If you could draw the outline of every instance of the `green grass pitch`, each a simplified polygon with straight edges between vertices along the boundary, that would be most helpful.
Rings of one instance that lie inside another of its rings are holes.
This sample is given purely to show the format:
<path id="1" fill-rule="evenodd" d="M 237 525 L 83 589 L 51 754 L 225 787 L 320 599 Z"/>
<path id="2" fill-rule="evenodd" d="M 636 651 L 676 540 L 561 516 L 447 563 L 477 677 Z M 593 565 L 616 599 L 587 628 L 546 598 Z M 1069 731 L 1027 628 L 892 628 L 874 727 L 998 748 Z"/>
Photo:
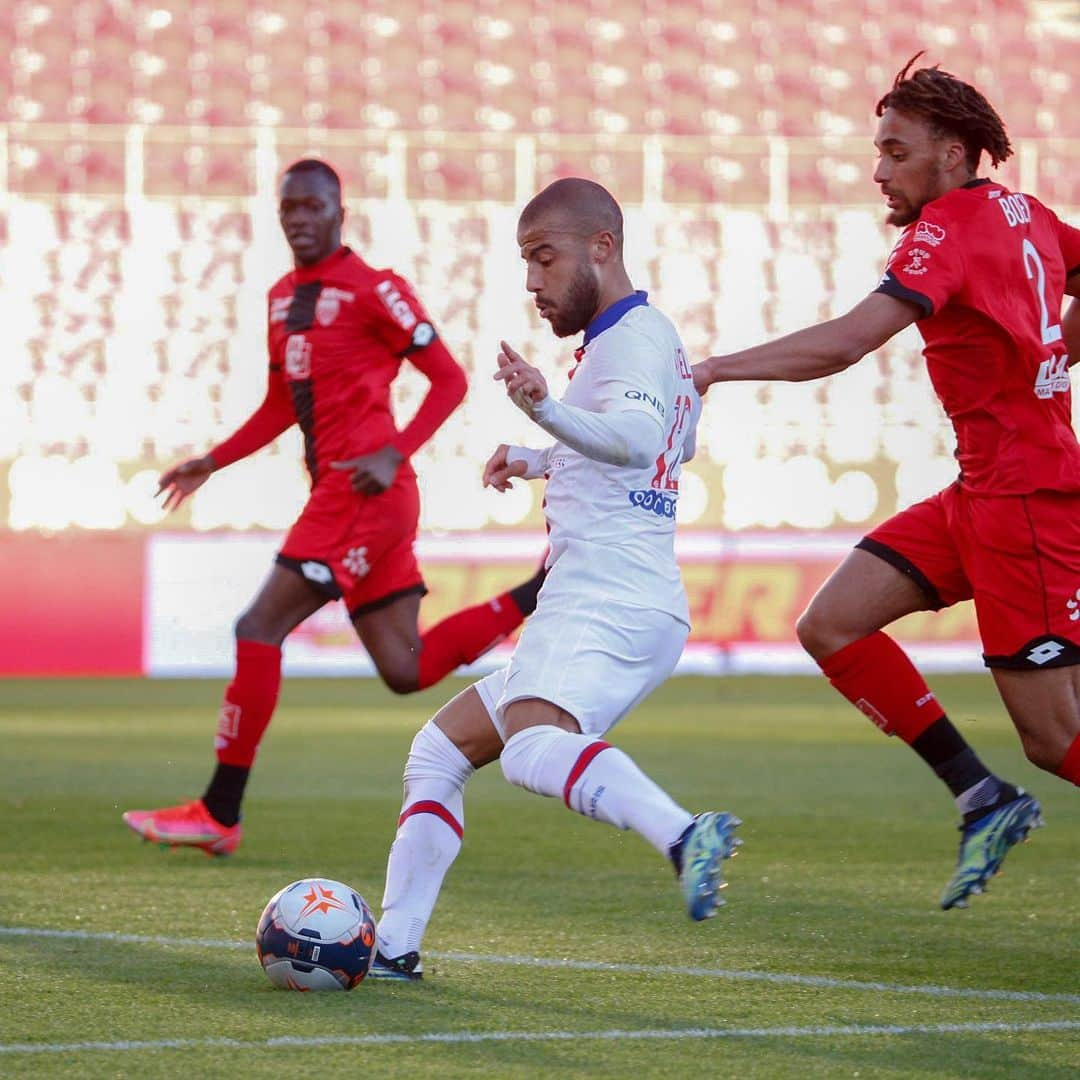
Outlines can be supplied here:
<path id="1" fill-rule="evenodd" d="M 258 915 L 270 894 L 297 877 L 319 875 L 347 880 L 378 910 L 386 850 L 395 830 L 403 761 L 414 730 L 461 684 L 398 700 L 373 681 L 293 681 L 287 685 L 249 788 L 245 841 L 232 859 L 141 844 L 119 821 L 125 808 L 161 805 L 199 794 L 208 775 L 220 682 L 0 682 L 0 1076 L 169 1077 L 316 1075 L 431 1077 L 1075 1077 L 1080 1052 L 1080 792 L 1028 765 L 987 675 L 932 680 L 951 715 L 990 765 L 1039 795 L 1049 824 L 1008 858 L 1004 873 L 968 911 L 940 912 L 936 901 L 956 856 L 956 819 L 947 793 L 906 747 L 885 738 L 818 679 L 675 679 L 615 731 L 614 739 L 685 806 L 738 812 L 746 847 L 729 866 L 728 904 L 713 921 L 693 925 L 683 913 L 672 872 L 645 843 L 507 785 L 496 766 L 480 772 L 467 791 L 465 843 L 428 932 L 423 983 L 361 986 L 349 994 L 292 994 L 271 988 L 250 945 Z M 72 937 L 11 933 L 11 927 L 73 932 Z"/>

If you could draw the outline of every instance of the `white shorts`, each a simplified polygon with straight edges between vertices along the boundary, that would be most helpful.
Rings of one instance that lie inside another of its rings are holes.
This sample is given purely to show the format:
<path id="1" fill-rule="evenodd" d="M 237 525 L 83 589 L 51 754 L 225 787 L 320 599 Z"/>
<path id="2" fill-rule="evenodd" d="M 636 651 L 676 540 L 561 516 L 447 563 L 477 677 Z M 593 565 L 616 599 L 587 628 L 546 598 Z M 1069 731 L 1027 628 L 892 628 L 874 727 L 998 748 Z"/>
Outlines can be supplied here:
<path id="1" fill-rule="evenodd" d="M 690 629 L 669 613 L 581 597 L 540 606 L 526 622 L 508 666 L 474 684 L 501 738 L 505 743 L 504 711 L 512 703 L 529 697 L 550 701 L 573 716 L 584 734 L 603 735 L 671 675 L 681 655 Z"/>

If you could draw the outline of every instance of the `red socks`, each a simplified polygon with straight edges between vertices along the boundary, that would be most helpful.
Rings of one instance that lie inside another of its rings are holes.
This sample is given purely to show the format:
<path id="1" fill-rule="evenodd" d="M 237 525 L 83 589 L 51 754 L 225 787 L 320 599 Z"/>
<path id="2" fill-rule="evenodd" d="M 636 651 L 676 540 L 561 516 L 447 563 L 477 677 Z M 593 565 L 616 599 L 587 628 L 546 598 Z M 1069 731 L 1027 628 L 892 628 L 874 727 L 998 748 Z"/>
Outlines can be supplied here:
<path id="1" fill-rule="evenodd" d="M 216 756 L 220 763 L 248 768 L 252 765 L 259 743 L 275 709 L 281 682 L 281 649 L 277 646 L 249 640 L 237 640 L 236 667 L 233 681 L 226 690 L 215 741 Z"/>
<path id="2" fill-rule="evenodd" d="M 909 744 L 945 714 L 923 679 L 901 648 L 887 635 L 879 631 L 846 646 L 820 663 L 822 670 L 836 689 L 887 734 L 896 735 Z"/>
<path id="3" fill-rule="evenodd" d="M 422 634 L 418 669 L 418 683 L 420 690 L 432 686 L 461 665 L 472 663 L 520 625 L 524 617 L 510 593 L 506 592 L 486 602 L 455 613 Z"/>
<path id="4" fill-rule="evenodd" d="M 1080 786 L 1080 736 L 1077 736 L 1072 742 L 1057 772 L 1058 776 L 1076 786 Z"/>

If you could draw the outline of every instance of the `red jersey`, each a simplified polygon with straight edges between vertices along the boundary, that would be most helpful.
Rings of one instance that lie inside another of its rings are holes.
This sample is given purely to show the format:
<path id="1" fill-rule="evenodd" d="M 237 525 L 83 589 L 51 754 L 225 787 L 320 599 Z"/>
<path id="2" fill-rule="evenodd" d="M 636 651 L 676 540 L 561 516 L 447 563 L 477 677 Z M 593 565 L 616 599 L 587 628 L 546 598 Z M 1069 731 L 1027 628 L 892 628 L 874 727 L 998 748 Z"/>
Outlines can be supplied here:
<path id="1" fill-rule="evenodd" d="M 219 468 L 259 449 L 297 422 L 304 433 L 306 461 L 314 486 L 332 481 L 348 488 L 349 473 L 328 468 L 331 462 L 350 459 L 392 445 L 407 458 L 440 426 L 466 395 L 466 376 L 436 336 L 431 321 L 405 281 L 391 271 L 373 269 L 347 247 L 341 247 L 318 264 L 298 267 L 281 278 L 269 291 L 269 383 L 266 398 L 254 415 L 233 435 L 210 452 Z M 391 410 L 390 389 L 405 357 L 428 377 L 432 385 L 413 420 L 399 433 Z M 400 469 L 413 473 L 407 460 Z"/>
<path id="2" fill-rule="evenodd" d="M 978 494 L 1017 495 L 1039 490 L 1080 491 L 1080 448 L 1072 427 L 1068 358 L 1059 320 L 1067 276 L 1080 270 L 1080 230 L 1068 226 L 1030 195 L 1016 194 L 989 180 L 976 180 L 926 204 L 918 220 L 902 231 L 877 291 L 916 304 L 923 313 L 918 322 L 931 382 L 955 429 L 962 486 Z"/>

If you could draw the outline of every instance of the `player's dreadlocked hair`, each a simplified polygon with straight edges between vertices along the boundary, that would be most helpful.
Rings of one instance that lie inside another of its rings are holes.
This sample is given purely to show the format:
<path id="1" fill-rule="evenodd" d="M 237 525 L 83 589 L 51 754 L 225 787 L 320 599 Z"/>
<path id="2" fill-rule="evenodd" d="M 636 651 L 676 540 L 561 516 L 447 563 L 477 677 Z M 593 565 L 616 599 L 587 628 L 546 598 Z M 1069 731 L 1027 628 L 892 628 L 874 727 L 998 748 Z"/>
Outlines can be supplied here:
<path id="1" fill-rule="evenodd" d="M 1002 119 L 978 90 L 937 66 L 911 71 L 912 66 L 924 53 L 920 52 L 913 56 L 895 78 L 892 89 L 877 102 L 875 113 L 879 117 L 890 107 L 904 113 L 914 115 L 926 121 L 938 135 L 952 135 L 959 138 L 965 146 L 967 163 L 973 171 L 977 170 L 982 150 L 986 151 L 995 167 L 1013 153 Z"/>

